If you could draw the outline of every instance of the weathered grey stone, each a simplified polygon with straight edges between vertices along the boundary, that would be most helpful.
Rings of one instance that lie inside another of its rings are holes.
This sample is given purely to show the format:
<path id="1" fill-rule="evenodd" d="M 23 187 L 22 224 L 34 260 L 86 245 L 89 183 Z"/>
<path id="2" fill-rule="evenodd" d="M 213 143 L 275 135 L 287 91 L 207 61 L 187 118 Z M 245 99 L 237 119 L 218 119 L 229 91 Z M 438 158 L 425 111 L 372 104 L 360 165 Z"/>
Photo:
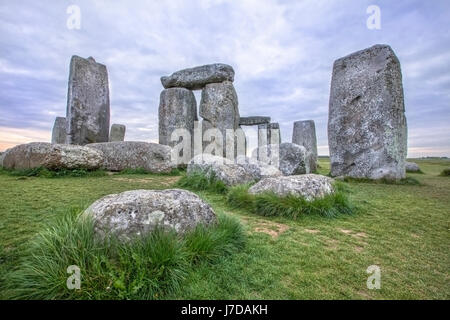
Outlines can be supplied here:
<path id="1" fill-rule="evenodd" d="M 3 159 L 5 155 L 5 152 L 0 152 L 0 167 L 3 167 Z"/>
<path id="2" fill-rule="evenodd" d="M 399 61 L 391 48 L 386 45 L 376 45 L 370 48 L 357 52 L 335 61 L 333 71 L 330 96 L 328 130 L 328 135 L 332 177 L 341 175 L 359 178 L 380 179 L 380 178 L 397 179 L 405 177 L 405 163 L 407 148 L 407 127 L 405 113 L 401 71 Z"/>
<path id="3" fill-rule="evenodd" d="M 116 237 L 123 241 L 128 241 L 147 234 L 155 230 L 155 228 L 162 228 L 174 230 L 178 233 L 183 233 L 193 229 L 200 224 L 209 225 L 214 224 L 217 220 L 216 216 L 212 208 L 205 202 L 193 193 L 185 190 L 171 189 L 167 190 L 134 190 L 106 196 L 96 201 L 83 213 L 83 217 L 88 217 L 93 218 L 95 233 L 101 238 Z"/>
<path id="4" fill-rule="evenodd" d="M 405 162 L 405 168 L 407 172 L 420 172 L 421 170 L 417 163 L 411 162 Z"/>
<path id="5" fill-rule="evenodd" d="M 111 126 L 109 142 L 124 141 L 126 129 L 126 126 L 121 124 L 114 124 Z"/>
<path id="6" fill-rule="evenodd" d="M 70 71 L 68 89 L 67 116 L 66 143 L 71 144 L 82 145 L 90 143 L 105 142 L 109 142 L 110 116 L 110 107 L 108 77 L 106 66 L 95 62 L 93 58 L 84 59 L 77 56 L 73 56 L 70 64 Z"/>
<path id="7" fill-rule="evenodd" d="M 103 152 L 105 161 L 103 165 L 106 170 L 113 171 L 120 171 L 126 169 L 137 169 L 141 168 L 154 173 L 166 173 L 171 171 L 174 167 L 174 166 L 171 160 L 171 149 L 170 147 L 154 143 L 127 141 L 118 142 L 98 143 L 86 145 L 86 147 L 92 148 Z"/>
<path id="8" fill-rule="evenodd" d="M 52 137 L 51 142 L 55 144 L 65 144 L 66 142 L 66 118 L 64 117 L 56 117 L 52 131 Z"/>
<path id="9" fill-rule="evenodd" d="M 103 163 L 103 153 L 81 146 L 45 143 L 43 142 L 33 142 L 16 146 L 8 150 L 5 154 L 3 164 L 5 168 L 22 170 L 43 167 L 50 169 L 95 169 L 100 168 Z"/>
<path id="10" fill-rule="evenodd" d="M 306 174 L 304 175 L 299 175 L 268 178 L 262 180 L 249 189 L 249 193 L 256 194 L 267 192 L 272 192 L 280 196 L 294 195 L 303 197 L 309 201 L 319 198 L 321 198 L 334 192 L 333 179 L 325 176 L 313 174 Z"/>
<path id="11" fill-rule="evenodd" d="M 261 177 L 255 176 L 253 172 L 247 170 L 242 166 L 228 159 L 221 157 L 208 154 L 202 154 L 194 157 L 189 163 L 187 167 L 187 175 L 191 174 L 195 172 L 199 172 L 203 173 L 207 176 L 214 176 L 218 180 L 222 181 L 226 186 L 233 186 L 239 184 L 251 183 L 257 181 Z"/>
<path id="12" fill-rule="evenodd" d="M 271 120 L 271 118 L 270 117 L 258 116 L 254 116 L 250 117 L 240 117 L 240 123 L 238 123 L 242 126 L 251 126 L 256 125 L 269 124 Z"/>
<path id="13" fill-rule="evenodd" d="M 193 90 L 202 89 L 206 85 L 212 83 L 219 83 L 225 81 L 234 81 L 234 70 L 230 65 L 216 63 L 218 64 L 212 64 L 181 70 L 174 73 L 170 76 L 161 78 L 161 82 L 164 88 L 181 87 Z"/>
<path id="14" fill-rule="evenodd" d="M 311 172 L 315 172 L 317 169 L 317 140 L 316 135 L 315 124 L 313 120 L 307 120 L 305 121 L 298 121 L 294 122 L 293 132 L 292 143 L 305 147 L 309 155 L 310 167 Z"/>
<path id="15" fill-rule="evenodd" d="M 183 146 L 186 147 L 191 146 L 186 150 L 189 150 L 190 154 L 180 154 L 180 164 L 186 164 L 194 156 L 194 122 L 197 121 L 197 106 L 195 97 L 191 90 L 183 88 L 170 88 L 162 91 L 160 96 L 159 115 L 159 143 L 173 147 L 183 141 L 185 137 L 177 137 L 177 140 L 172 141 L 171 138 L 172 133 L 177 129 L 185 129 L 190 136 L 190 139 L 185 143 L 183 142 Z"/>
<path id="16" fill-rule="evenodd" d="M 228 81 L 221 83 L 214 83 L 206 85 L 202 92 L 199 115 L 203 118 L 202 125 L 202 130 L 204 138 L 206 130 L 215 129 L 222 135 L 222 140 L 218 139 L 211 139 L 214 141 L 203 141 L 203 151 L 209 154 L 208 149 L 211 149 L 222 151 L 222 154 L 214 154 L 220 156 L 226 156 L 227 137 L 226 133 L 227 129 L 232 129 L 234 133 L 239 128 L 239 119 L 238 98 L 232 82 Z M 227 138 L 231 139 L 231 135 Z M 209 147 L 205 149 L 208 145 Z"/>
<path id="17" fill-rule="evenodd" d="M 103 152 L 82 146 L 72 145 L 54 144 L 44 161 L 43 166 L 49 169 L 55 170 L 60 169 L 83 169 L 94 170 L 102 167 L 104 159 Z"/>
<path id="18" fill-rule="evenodd" d="M 264 124 L 258 125 L 258 148 L 261 147 L 272 144 L 274 145 L 279 144 L 277 145 L 281 144 L 281 138 L 280 127 L 278 123 L 270 123 L 268 124 Z"/>
<path id="19" fill-rule="evenodd" d="M 293 175 L 306 174 L 310 173 L 310 168 L 309 155 L 304 147 L 291 143 L 283 143 L 279 145 L 271 145 L 263 146 L 254 150 L 251 157 L 270 165 L 277 167 L 285 175 Z"/>
<path id="20" fill-rule="evenodd" d="M 282 172 L 277 168 L 275 166 L 269 165 L 256 159 L 241 155 L 238 155 L 235 162 L 236 163 L 241 166 L 254 177 L 255 177 L 255 181 L 259 181 L 261 179 L 269 177 L 281 176 Z"/>

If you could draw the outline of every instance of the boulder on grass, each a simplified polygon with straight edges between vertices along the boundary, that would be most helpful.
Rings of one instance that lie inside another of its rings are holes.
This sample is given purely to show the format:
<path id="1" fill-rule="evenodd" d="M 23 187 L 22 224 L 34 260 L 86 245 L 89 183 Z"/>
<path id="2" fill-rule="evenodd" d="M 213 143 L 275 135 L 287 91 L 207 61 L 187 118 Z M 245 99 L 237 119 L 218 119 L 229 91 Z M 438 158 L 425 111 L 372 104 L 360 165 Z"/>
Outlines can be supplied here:
<path id="1" fill-rule="evenodd" d="M 252 158 L 257 159 L 262 162 L 279 168 L 283 175 L 293 175 L 306 174 L 310 173 L 310 157 L 305 147 L 290 143 L 283 143 L 279 145 L 275 144 L 260 147 L 254 150 L 252 154 Z"/>
<path id="2" fill-rule="evenodd" d="M 94 202 L 83 214 L 84 217 L 92 217 L 94 221 L 94 229 L 96 234 L 101 238 L 112 236 L 116 237 L 123 241 L 130 240 L 138 236 L 144 235 L 160 227 L 174 230 L 178 233 L 183 233 L 193 229 L 199 224 L 211 225 L 217 221 L 216 216 L 212 208 L 194 193 L 188 191 L 176 189 L 171 189 L 167 190 L 136 190 L 128 191 L 117 194 L 108 195 Z"/>
<path id="3" fill-rule="evenodd" d="M 171 149 L 170 147 L 154 143 L 127 141 L 119 141 L 115 142 L 99 143 L 85 145 L 86 147 L 98 150 L 103 152 L 105 160 L 104 163 L 104 169 L 111 171 L 121 171 L 125 169 L 137 169 L 141 168 L 153 173 L 167 173 L 175 168 L 171 160 Z"/>
<path id="4" fill-rule="evenodd" d="M 266 192 L 272 192 L 280 196 L 294 195 L 303 197 L 309 201 L 323 197 L 334 192 L 333 183 L 333 179 L 325 176 L 313 174 L 307 174 L 301 175 L 276 177 L 263 179 L 249 189 L 249 193 L 254 194 L 258 194 Z"/>
<path id="5" fill-rule="evenodd" d="M 187 167 L 187 173 L 188 175 L 194 172 L 200 172 L 208 176 L 213 175 L 217 180 L 222 181 L 225 185 L 230 186 L 254 182 L 258 180 L 258 177 L 251 172 L 246 170 L 244 167 L 228 159 L 221 157 L 208 154 L 200 154 L 193 158 L 189 163 Z"/>
<path id="6" fill-rule="evenodd" d="M 18 145 L 8 150 L 5 154 L 3 164 L 5 168 L 10 169 L 22 170 L 43 167 L 50 169 L 87 169 L 92 170 L 100 168 L 103 163 L 103 153 L 86 147 L 73 145 L 55 144 L 40 142 L 33 142 L 26 144 Z"/>
<path id="7" fill-rule="evenodd" d="M 418 165 L 418 164 L 411 162 L 406 162 L 405 165 L 406 172 L 420 172 L 421 170 L 419 166 Z"/>
<path id="8" fill-rule="evenodd" d="M 264 178 L 270 177 L 283 176 L 282 172 L 276 167 L 262 162 L 255 159 L 240 155 L 236 159 L 236 163 L 244 168 L 246 171 L 251 173 L 256 179 L 258 181 Z"/>

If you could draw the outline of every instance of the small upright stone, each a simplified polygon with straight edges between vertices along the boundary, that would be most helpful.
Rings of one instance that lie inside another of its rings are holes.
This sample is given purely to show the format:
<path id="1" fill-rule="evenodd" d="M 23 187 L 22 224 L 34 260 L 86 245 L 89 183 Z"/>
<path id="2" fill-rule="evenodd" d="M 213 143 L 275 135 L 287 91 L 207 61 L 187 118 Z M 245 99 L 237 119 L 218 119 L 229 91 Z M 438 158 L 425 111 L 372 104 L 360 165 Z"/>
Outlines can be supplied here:
<path id="1" fill-rule="evenodd" d="M 91 57 L 86 59 L 77 56 L 73 56 L 70 65 L 70 71 L 68 88 L 67 123 L 67 132 L 66 143 L 71 144 L 82 145 L 90 143 L 105 142 L 109 142 L 110 116 L 110 107 L 108 77 L 106 66 L 98 63 Z"/>
<path id="2" fill-rule="evenodd" d="M 66 118 L 64 117 L 56 117 L 53 128 L 52 133 L 52 138 L 51 143 L 56 144 L 62 144 L 66 143 Z"/>
<path id="3" fill-rule="evenodd" d="M 111 126 L 110 137 L 109 142 L 122 141 L 124 141 L 126 129 L 126 126 L 121 124 L 114 124 Z"/>
<path id="4" fill-rule="evenodd" d="M 317 140 L 316 135 L 315 124 L 313 120 L 307 120 L 305 121 L 298 121 L 294 122 L 293 135 L 292 139 L 292 143 L 305 147 L 309 155 L 310 163 L 310 168 L 311 172 L 316 171 L 317 167 Z"/>
<path id="5" fill-rule="evenodd" d="M 161 78 L 161 82 L 164 88 L 181 87 L 193 90 L 201 89 L 211 83 L 219 83 L 225 81 L 234 82 L 234 71 L 231 66 L 224 64 L 217 63 L 181 70 L 176 72 L 169 76 Z"/>
<path id="6" fill-rule="evenodd" d="M 393 179 L 400 179 L 405 177 L 405 165 L 407 149 L 407 129 L 400 63 L 392 49 L 386 45 L 376 45 L 365 50 L 359 51 L 335 61 L 332 76 L 329 108 L 328 135 L 332 176 L 348 176 L 358 178 L 378 179 L 382 178 Z"/>

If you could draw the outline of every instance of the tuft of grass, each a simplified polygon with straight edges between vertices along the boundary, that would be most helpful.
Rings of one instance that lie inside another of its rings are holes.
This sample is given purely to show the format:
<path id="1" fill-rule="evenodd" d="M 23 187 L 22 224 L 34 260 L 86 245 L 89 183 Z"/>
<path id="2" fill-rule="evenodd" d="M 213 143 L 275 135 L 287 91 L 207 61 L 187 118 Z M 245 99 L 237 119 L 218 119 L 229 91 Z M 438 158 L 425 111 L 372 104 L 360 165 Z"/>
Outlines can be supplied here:
<path id="1" fill-rule="evenodd" d="M 355 207 L 351 204 L 346 195 L 347 189 L 343 184 L 335 183 L 335 193 L 309 201 L 303 197 L 295 195 L 280 196 L 271 192 L 267 192 L 255 195 L 248 193 L 249 185 L 243 185 L 231 188 L 227 195 L 227 203 L 234 208 L 244 208 L 262 216 L 281 216 L 296 219 L 302 215 L 318 215 L 326 217 L 335 217 L 341 214 L 350 214 L 355 211 Z"/>
<path id="2" fill-rule="evenodd" d="M 169 294 L 175 294 L 182 289 L 182 285 L 188 275 L 198 263 L 214 263 L 218 258 L 237 252 L 245 246 L 245 235 L 239 222 L 235 219 L 220 215 L 216 224 L 210 226 L 198 225 L 194 230 L 183 235 L 178 235 L 174 232 L 160 229 L 132 241 L 124 243 L 114 239 L 102 241 L 95 237 L 93 221 L 85 218 L 80 219 L 77 214 L 70 213 L 65 215 L 35 237 L 28 246 L 15 269 L 6 273 L 2 280 L 3 287 L 2 298 L 11 299 L 160 299 Z M 81 289 L 71 290 L 67 289 L 67 280 L 70 275 L 67 271 L 68 266 L 79 266 L 81 278 Z"/>
<path id="3" fill-rule="evenodd" d="M 50 170 L 43 167 L 38 167 L 36 168 L 27 169 L 21 170 L 11 170 L 3 168 L 0 168 L 0 173 L 5 174 L 10 176 L 25 177 L 37 177 L 50 178 L 73 177 L 102 177 L 107 175 L 106 171 L 102 170 L 96 170 L 76 169 L 68 170 L 70 169 Z"/>
<path id="4" fill-rule="evenodd" d="M 441 173 L 440 176 L 448 176 L 446 177 L 450 176 L 450 168 L 446 168 L 448 169 L 444 169 Z"/>
<path id="5" fill-rule="evenodd" d="M 202 172 L 194 171 L 184 176 L 177 182 L 177 187 L 184 188 L 196 191 L 209 191 L 222 194 L 227 192 L 228 188 L 224 183 L 216 178 L 215 174 L 211 172 L 210 174 L 206 175 Z"/>
<path id="6" fill-rule="evenodd" d="M 411 177 L 407 177 L 402 179 L 396 180 L 384 178 L 380 179 L 377 179 L 359 178 L 346 177 L 342 180 L 349 183 L 365 183 L 378 184 L 399 185 L 422 185 L 420 181 L 415 178 Z"/>
<path id="7" fill-rule="evenodd" d="M 164 173 L 160 173 L 156 174 L 149 171 L 143 168 L 136 168 L 134 169 L 125 169 L 117 173 L 119 175 L 130 175 L 137 174 L 135 175 L 149 174 L 165 176 L 177 176 L 181 174 L 186 170 L 182 168 L 175 168 L 170 171 L 171 172 Z"/>

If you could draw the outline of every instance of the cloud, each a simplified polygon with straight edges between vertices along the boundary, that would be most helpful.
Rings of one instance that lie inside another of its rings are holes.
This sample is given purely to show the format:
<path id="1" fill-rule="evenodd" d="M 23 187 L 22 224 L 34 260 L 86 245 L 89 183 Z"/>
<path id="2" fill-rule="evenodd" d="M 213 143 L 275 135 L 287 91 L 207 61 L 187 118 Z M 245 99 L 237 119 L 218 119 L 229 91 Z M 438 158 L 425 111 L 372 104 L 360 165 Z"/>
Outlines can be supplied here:
<path id="1" fill-rule="evenodd" d="M 366 10 L 374 1 L 317 1 L 259 0 L 237 1 L 133 1 L 132 5 L 126 1 L 87 0 L 69 1 L 27 1 L 0 3 L 0 5 L 0 126 L 7 134 L 24 135 L 20 139 L 1 133 L 2 140 L 11 139 L 10 144 L 49 138 L 54 117 L 65 115 L 69 61 L 72 55 L 91 56 L 108 67 L 111 101 L 111 122 L 127 124 L 127 140 L 157 141 L 159 95 L 162 88 L 159 78 L 183 68 L 216 62 L 230 63 L 236 71 L 235 84 L 239 97 L 241 115 L 267 115 L 281 124 L 282 141 L 291 141 L 293 120 L 315 119 L 320 153 L 327 153 L 327 125 L 329 92 L 333 60 L 376 43 L 389 43 L 396 52 L 402 64 L 406 107 L 409 129 L 409 156 L 422 155 L 425 149 L 431 153 L 450 156 L 447 127 L 450 120 L 449 104 L 450 66 L 448 22 L 450 15 L 448 0 L 436 1 L 432 4 L 421 1 L 375 1 L 381 8 L 382 30 L 368 30 L 366 26 Z M 66 25 L 67 17 L 66 8 L 74 3 L 81 8 L 81 30 L 69 30 Z"/>

